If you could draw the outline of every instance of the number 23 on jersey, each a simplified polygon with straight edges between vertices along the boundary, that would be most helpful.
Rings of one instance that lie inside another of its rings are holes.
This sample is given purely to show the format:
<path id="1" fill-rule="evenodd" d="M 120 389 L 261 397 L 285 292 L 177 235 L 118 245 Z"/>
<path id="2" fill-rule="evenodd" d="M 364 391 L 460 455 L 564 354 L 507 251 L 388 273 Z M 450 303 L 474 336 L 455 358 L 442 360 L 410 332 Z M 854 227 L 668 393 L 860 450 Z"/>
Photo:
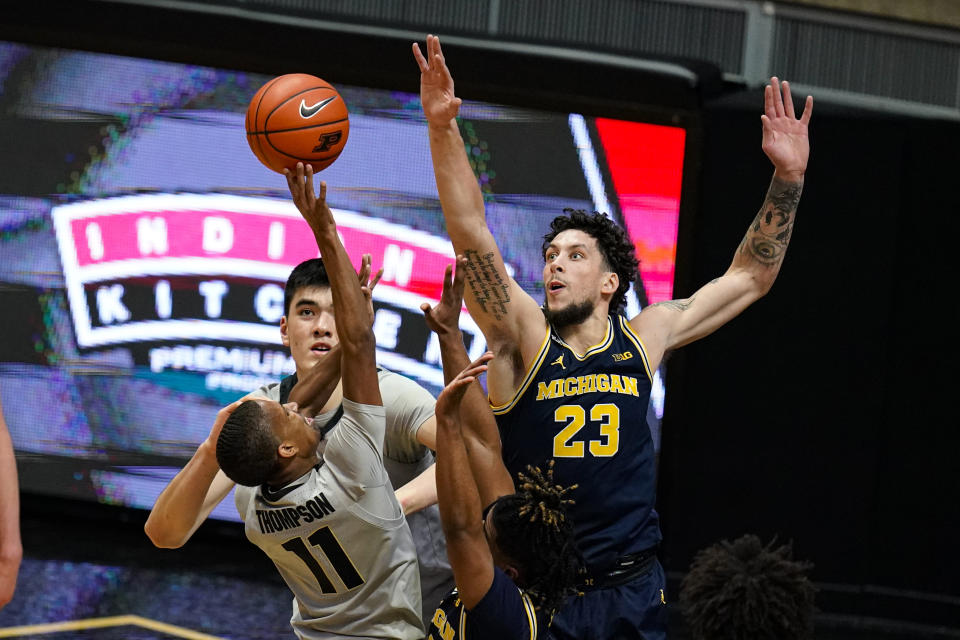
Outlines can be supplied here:
<path id="1" fill-rule="evenodd" d="M 589 410 L 589 423 L 599 425 L 599 439 L 586 440 L 577 436 L 587 423 L 587 412 L 582 405 L 560 405 L 554 412 L 554 421 L 565 425 L 553 438 L 553 456 L 559 458 L 583 458 L 587 449 L 593 457 L 610 457 L 616 454 L 619 448 L 620 409 L 616 404 L 605 404 L 592 405 Z"/>

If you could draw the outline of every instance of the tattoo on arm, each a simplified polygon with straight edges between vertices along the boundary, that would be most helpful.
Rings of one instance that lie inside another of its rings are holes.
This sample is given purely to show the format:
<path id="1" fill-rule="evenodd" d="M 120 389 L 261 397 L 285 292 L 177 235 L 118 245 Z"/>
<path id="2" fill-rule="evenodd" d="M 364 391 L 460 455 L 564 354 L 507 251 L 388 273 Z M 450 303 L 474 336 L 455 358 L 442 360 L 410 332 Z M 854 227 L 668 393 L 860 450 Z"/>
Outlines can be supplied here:
<path id="1" fill-rule="evenodd" d="M 497 270 L 494 263 L 494 252 L 481 255 L 476 250 L 466 249 L 463 254 L 467 259 L 465 282 L 483 312 L 493 315 L 495 319 L 500 320 L 508 313 L 507 305 L 510 301 L 509 279 L 505 280 Z"/>
<path id="2" fill-rule="evenodd" d="M 681 312 L 686 310 L 691 306 L 695 299 L 697 294 L 696 293 L 689 298 L 669 300 L 656 303 L 648 306 L 653 307 L 664 307 Z M 703 286 L 708 286 L 717 283 L 721 278 L 715 278 Z"/>
<path id="3" fill-rule="evenodd" d="M 763 205 L 747 232 L 739 248 L 739 253 L 747 255 L 757 262 L 770 267 L 779 265 L 785 254 L 793 229 L 795 215 L 802 190 L 802 183 L 788 183 L 775 177 L 772 181 Z"/>
<path id="4" fill-rule="evenodd" d="M 649 306 L 652 307 L 664 307 L 681 312 L 687 310 L 693 302 L 695 298 L 695 295 L 685 299 L 678 299 L 659 302 Z"/>

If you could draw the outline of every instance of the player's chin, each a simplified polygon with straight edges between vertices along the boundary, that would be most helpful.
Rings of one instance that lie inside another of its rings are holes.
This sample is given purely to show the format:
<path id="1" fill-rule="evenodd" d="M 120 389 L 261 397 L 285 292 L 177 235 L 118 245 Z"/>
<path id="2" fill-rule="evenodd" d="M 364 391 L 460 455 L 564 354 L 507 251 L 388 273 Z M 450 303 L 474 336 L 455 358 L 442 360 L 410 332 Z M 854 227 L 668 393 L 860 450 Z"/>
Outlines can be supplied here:
<path id="1" fill-rule="evenodd" d="M 561 311 L 565 308 L 570 306 L 571 301 L 563 296 L 559 292 L 548 292 L 544 302 L 544 308 L 552 312 L 557 312 Z"/>

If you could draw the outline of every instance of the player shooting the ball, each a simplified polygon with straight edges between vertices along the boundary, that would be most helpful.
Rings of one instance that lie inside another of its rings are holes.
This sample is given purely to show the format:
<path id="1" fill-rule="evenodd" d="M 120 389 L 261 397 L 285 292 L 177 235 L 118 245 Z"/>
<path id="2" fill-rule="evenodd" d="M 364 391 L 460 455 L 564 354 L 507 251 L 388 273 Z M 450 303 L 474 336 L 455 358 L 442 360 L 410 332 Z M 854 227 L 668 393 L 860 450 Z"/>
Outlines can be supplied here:
<path id="1" fill-rule="evenodd" d="M 225 415 L 216 442 L 216 457 L 221 469 L 238 484 L 235 499 L 249 539 L 271 558 L 295 596 L 292 624 L 299 638 L 357 638 L 412 639 L 424 636 L 420 613 L 420 590 L 414 542 L 383 465 L 384 411 L 377 374 L 369 290 L 363 290 L 337 234 L 335 222 L 326 201 L 326 184 L 321 181 L 319 195 L 314 193 L 312 168 L 298 164 L 296 173 L 286 173 L 293 200 L 312 229 L 330 277 L 340 349 L 344 415 L 336 429 L 324 437 L 297 402 L 280 403 L 262 398 L 241 402 Z M 310 382 L 317 391 L 330 384 L 319 375 Z M 360 278 L 365 281 L 370 267 L 366 263 Z M 307 392 L 295 388 L 291 398 Z"/>

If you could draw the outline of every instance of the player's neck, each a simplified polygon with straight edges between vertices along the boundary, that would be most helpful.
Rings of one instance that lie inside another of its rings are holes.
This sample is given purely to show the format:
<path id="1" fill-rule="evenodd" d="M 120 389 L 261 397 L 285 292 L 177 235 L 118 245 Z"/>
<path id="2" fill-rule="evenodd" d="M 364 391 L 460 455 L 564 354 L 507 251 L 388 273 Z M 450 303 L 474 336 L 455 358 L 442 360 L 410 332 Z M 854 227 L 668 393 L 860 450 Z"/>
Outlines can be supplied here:
<path id="1" fill-rule="evenodd" d="M 570 325 L 560 328 L 556 328 L 556 332 L 577 354 L 581 355 L 603 342 L 606 337 L 608 329 L 608 318 L 605 307 L 598 305 L 587 319 L 580 323 Z"/>
<path id="2" fill-rule="evenodd" d="M 277 475 L 268 481 L 268 485 L 274 489 L 279 489 L 298 479 L 308 472 L 319 463 L 319 457 L 315 454 L 312 456 L 301 458 L 299 457 L 291 459 L 287 465 Z"/>

